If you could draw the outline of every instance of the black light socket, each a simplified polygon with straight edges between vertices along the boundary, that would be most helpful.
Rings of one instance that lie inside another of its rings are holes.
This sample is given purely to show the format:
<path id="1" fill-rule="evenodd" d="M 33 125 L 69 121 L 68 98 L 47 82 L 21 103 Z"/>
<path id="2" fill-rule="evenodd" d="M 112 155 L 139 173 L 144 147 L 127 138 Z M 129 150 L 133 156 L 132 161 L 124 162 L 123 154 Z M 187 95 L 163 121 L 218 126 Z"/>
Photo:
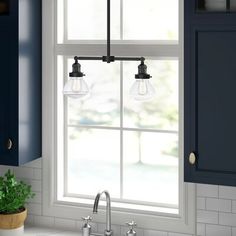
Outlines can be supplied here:
<path id="1" fill-rule="evenodd" d="M 85 76 L 85 74 L 81 72 L 81 66 L 78 62 L 78 58 L 76 57 L 74 58 L 75 62 L 72 66 L 72 72 L 69 73 L 69 76 L 72 77 L 81 77 Z"/>
<path id="2" fill-rule="evenodd" d="M 138 74 L 135 75 L 135 79 L 149 79 L 151 78 L 150 74 L 147 73 L 147 67 L 144 63 L 144 61 L 142 61 L 140 65 L 138 67 Z"/>

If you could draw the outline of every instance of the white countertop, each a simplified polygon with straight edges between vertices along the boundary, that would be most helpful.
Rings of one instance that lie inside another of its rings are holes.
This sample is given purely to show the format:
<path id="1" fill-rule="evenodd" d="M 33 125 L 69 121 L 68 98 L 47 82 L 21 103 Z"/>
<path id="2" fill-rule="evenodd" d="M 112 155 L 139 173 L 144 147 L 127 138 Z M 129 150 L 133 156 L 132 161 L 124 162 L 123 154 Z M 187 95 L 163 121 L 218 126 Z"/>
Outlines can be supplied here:
<path id="1" fill-rule="evenodd" d="M 81 232 L 75 232 L 62 230 L 50 229 L 51 228 L 36 227 L 26 226 L 24 231 L 24 235 L 31 236 L 81 236 Z"/>

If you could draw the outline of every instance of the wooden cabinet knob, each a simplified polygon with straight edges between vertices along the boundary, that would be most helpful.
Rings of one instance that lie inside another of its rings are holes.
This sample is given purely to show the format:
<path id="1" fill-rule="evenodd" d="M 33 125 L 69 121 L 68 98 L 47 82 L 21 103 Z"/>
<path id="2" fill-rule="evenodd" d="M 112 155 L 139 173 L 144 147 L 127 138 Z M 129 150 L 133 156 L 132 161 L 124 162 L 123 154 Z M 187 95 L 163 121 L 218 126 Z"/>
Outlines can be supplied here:
<path id="1" fill-rule="evenodd" d="M 7 142 L 7 149 L 10 150 L 12 149 L 13 143 L 11 139 L 9 138 Z"/>
<path id="2" fill-rule="evenodd" d="M 189 162 L 191 165 L 195 165 L 196 161 L 196 157 L 195 153 L 191 152 L 189 156 Z"/>

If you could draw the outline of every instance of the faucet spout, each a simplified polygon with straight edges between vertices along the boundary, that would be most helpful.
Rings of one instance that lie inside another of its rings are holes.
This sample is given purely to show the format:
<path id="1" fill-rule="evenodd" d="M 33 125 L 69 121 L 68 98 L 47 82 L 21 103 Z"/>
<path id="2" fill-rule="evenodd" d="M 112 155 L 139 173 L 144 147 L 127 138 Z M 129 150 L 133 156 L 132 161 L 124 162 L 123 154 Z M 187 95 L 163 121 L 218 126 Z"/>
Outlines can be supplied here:
<path id="1" fill-rule="evenodd" d="M 101 194 L 99 192 L 96 196 L 94 203 L 93 209 L 93 213 L 96 214 L 98 211 L 98 206 Z"/>
<path id="2" fill-rule="evenodd" d="M 94 203 L 93 209 L 93 213 L 97 213 L 98 212 L 98 208 L 99 202 L 101 195 L 105 194 L 106 198 L 106 228 L 104 234 L 106 236 L 112 236 L 113 233 L 111 229 L 111 204 L 110 195 L 108 191 L 106 190 L 103 191 L 98 193 L 96 196 Z"/>

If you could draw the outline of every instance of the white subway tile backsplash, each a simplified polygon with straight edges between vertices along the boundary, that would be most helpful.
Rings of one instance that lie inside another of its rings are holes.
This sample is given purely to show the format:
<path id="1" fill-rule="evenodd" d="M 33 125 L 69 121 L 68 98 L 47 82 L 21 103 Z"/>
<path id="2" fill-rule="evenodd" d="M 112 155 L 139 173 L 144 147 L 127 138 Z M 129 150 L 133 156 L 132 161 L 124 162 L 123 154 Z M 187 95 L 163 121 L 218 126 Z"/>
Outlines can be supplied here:
<path id="1" fill-rule="evenodd" d="M 32 180 L 34 177 L 34 170 L 31 168 L 24 167 L 18 168 L 15 167 L 14 169 L 14 173 L 17 178 L 22 179 L 27 179 Z"/>
<path id="2" fill-rule="evenodd" d="M 206 225 L 206 236 L 229 236 L 233 235 L 230 233 L 232 233 L 231 231 L 231 227 L 216 225 Z"/>
<path id="3" fill-rule="evenodd" d="M 104 230 L 106 227 L 105 222 L 104 224 L 100 223 L 97 223 L 97 232 L 100 233 L 104 232 Z"/>
<path id="4" fill-rule="evenodd" d="M 24 165 L 25 167 L 36 168 L 42 168 L 42 158 L 38 158 L 40 159 L 37 159 Z"/>
<path id="5" fill-rule="evenodd" d="M 197 197 L 197 209 L 200 210 L 205 210 L 206 208 L 206 199 L 203 197 Z"/>
<path id="6" fill-rule="evenodd" d="M 218 195 L 218 186 L 214 185 L 198 184 L 197 185 L 197 196 L 202 197 L 216 197 L 217 199 Z"/>
<path id="7" fill-rule="evenodd" d="M 38 180 L 33 180 L 29 183 L 32 185 L 32 191 L 37 192 L 41 192 L 42 190 L 42 182 Z"/>
<path id="8" fill-rule="evenodd" d="M 218 224 L 218 212 L 212 211 L 198 210 L 197 213 L 197 222 L 200 223 Z"/>
<path id="9" fill-rule="evenodd" d="M 205 224 L 201 223 L 197 223 L 197 236 L 205 236 L 206 226 Z"/>
<path id="10" fill-rule="evenodd" d="M 232 236 L 236 236 L 236 227 L 232 227 Z"/>
<path id="11" fill-rule="evenodd" d="M 186 234 L 174 233 L 170 232 L 169 234 L 168 232 L 168 236 L 192 236 L 194 235 Z"/>
<path id="12" fill-rule="evenodd" d="M 27 207 L 29 214 L 41 216 L 39 215 L 42 215 L 42 208 L 41 204 L 40 204 L 31 203 L 27 204 Z"/>
<path id="13" fill-rule="evenodd" d="M 232 212 L 235 213 L 236 213 L 236 201 L 233 200 L 232 203 Z"/>
<path id="14" fill-rule="evenodd" d="M 60 218 L 55 218 L 55 227 L 59 229 L 67 230 L 76 231 L 76 222 L 75 220 L 71 220 Z"/>
<path id="15" fill-rule="evenodd" d="M 207 198 L 206 201 L 206 210 L 210 210 L 226 212 L 231 212 L 232 208 L 231 200 L 220 199 L 212 198 Z"/>
<path id="16" fill-rule="evenodd" d="M 34 168 L 34 179 L 37 180 L 41 180 L 42 178 L 42 169 L 40 169 Z"/>
<path id="17" fill-rule="evenodd" d="M 166 236 L 169 234 L 166 232 L 158 231 L 150 230 L 144 230 L 144 236 Z"/>
<path id="18" fill-rule="evenodd" d="M 223 186 L 219 186 L 219 198 L 230 199 L 235 199 L 236 201 L 236 187 Z"/>
<path id="19" fill-rule="evenodd" d="M 114 232 L 114 235 L 116 236 L 120 236 L 121 234 L 121 226 L 119 225 L 112 225 L 111 227 Z M 104 229 L 105 229 L 105 228 L 104 227 Z"/>
<path id="20" fill-rule="evenodd" d="M 219 216 L 219 224 L 223 225 L 234 226 L 236 227 L 236 214 L 228 213 L 221 213 L 220 211 Z"/>
<path id="21" fill-rule="evenodd" d="M 55 222 L 53 221 L 55 221 L 54 217 L 38 216 L 36 216 L 35 215 L 34 220 L 35 225 L 40 226 L 52 228 L 55 226 Z"/>

